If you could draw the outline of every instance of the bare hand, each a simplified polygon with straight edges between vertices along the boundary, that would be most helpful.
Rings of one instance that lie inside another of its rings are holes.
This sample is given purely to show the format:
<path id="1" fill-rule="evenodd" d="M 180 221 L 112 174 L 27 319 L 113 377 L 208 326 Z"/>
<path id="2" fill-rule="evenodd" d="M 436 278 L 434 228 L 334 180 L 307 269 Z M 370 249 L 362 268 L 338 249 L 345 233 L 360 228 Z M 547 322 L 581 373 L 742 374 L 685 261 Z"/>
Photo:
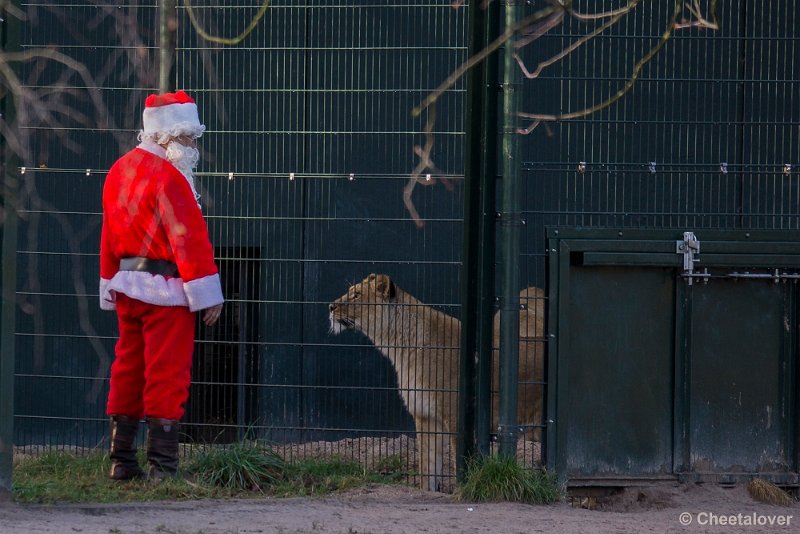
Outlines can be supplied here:
<path id="1" fill-rule="evenodd" d="M 223 304 L 221 303 L 217 305 L 206 309 L 205 309 L 203 313 L 203 322 L 208 326 L 213 326 L 218 320 L 222 312 Z"/>

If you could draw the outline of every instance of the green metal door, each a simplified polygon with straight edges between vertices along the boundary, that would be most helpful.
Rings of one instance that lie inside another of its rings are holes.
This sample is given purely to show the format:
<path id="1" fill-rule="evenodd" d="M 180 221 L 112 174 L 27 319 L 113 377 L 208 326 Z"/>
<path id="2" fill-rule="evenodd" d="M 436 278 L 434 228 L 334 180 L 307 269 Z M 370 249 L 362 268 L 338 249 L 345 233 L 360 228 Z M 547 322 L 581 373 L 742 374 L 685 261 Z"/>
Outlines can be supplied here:
<path id="1" fill-rule="evenodd" d="M 688 412 L 685 428 L 688 442 L 681 471 L 687 474 L 730 474 L 769 473 L 782 478 L 796 467 L 789 454 L 794 448 L 791 436 L 794 419 L 792 370 L 794 366 L 792 331 L 796 321 L 791 309 L 796 285 L 757 279 L 719 278 L 704 284 L 694 284 L 688 291 L 689 340 L 686 347 Z"/>
<path id="2" fill-rule="evenodd" d="M 558 228 L 548 230 L 550 306 L 549 317 L 549 466 L 573 484 L 604 484 L 642 479 L 680 478 L 727 481 L 759 475 L 787 485 L 798 483 L 797 421 L 797 280 L 800 274 L 800 235 L 796 232 L 751 233 L 710 231 L 697 235 L 682 232 L 625 230 L 619 231 Z"/>

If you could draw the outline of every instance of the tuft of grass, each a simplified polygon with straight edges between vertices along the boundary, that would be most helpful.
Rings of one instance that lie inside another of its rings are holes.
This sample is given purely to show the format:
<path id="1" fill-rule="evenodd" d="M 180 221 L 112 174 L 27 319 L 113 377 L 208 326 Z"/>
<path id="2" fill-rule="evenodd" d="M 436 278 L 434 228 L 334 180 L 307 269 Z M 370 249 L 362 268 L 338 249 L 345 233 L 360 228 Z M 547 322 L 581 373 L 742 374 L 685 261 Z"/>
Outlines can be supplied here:
<path id="1" fill-rule="evenodd" d="M 773 483 L 763 479 L 756 478 L 750 481 L 747 485 L 748 492 L 754 500 L 771 505 L 782 506 L 790 506 L 794 501 L 791 495 L 784 490 Z"/>
<path id="2" fill-rule="evenodd" d="M 270 449 L 254 443 L 241 442 L 224 448 L 210 448 L 196 452 L 188 463 L 187 470 L 194 475 L 196 481 L 202 484 L 234 491 L 246 490 L 263 492 L 265 487 L 272 485 L 285 477 L 286 464 L 280 456 Z"/>
<path id="3" fill-rule="evenodd" d="M 457 495 L 461 500 L 484 502 L 497 502 L 501 501 L 518 502 L 533 504 L 544 504 L 556 502 L 561 499 L 563 493 L 558 484 L 555 477 L 541 470 L 534 470 L 520 465 L 514 457 L 498 455 L 481 458 L 472 461 L 468 467 L 463 484 L 458 488 Z"/>

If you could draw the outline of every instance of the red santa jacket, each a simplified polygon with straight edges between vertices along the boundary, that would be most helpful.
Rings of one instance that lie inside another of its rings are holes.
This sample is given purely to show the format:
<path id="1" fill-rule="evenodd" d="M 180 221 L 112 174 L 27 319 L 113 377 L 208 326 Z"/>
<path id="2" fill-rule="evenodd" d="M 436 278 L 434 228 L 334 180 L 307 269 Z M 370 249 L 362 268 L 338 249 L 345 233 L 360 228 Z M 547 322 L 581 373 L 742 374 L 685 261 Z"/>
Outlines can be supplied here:
<path id="1" fill-rule="evenodd" d="M 116 162 L 109 171 L 103 189 L 103 220 L 100 251 L 100 307 L 107 310 L 115 309 L 115 293 L 120 292 L 130 297 L 152 304 L 167 306 L 188 306 L 193 312 L 223 303 L 220 280 L 205 222 L 189 184 L 183 174 L 166 159 L 164 149 L 154 143 L 144 142 Z M 127 257 L 143 257 L 174 262 L 178 267 L 179 279 L 137 271 L 119 271 L 120 260 Z"/>

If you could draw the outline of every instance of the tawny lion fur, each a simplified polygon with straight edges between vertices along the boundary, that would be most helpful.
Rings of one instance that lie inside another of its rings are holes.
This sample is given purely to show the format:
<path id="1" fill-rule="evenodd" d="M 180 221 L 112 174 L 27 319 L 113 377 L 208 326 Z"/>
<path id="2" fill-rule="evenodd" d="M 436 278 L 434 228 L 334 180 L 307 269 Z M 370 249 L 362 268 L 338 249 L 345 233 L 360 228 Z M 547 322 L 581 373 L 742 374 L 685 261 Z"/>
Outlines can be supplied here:
<path id="1" fill-rule="evenodd" d="M 444 482 L 445 439 L 450 438 L 448 463 L 452 469 L 456 444 L 459 371 L 460 321 L 423 303 L 400 288 L 386 274 L 370 274 L 366 279 L 351 286 L 348 291 L 329 306 L 331 331 L 337 333 L 347 329 L 361 331 L 389 359 L 397 373 L 399 392 L 415 423 L 422 489 L 441 490 Z M 544 353 L 541 339 L 544 334 L 544 292 L 537 287 L 522 289 L 520 296 L 521 304 L 527 304 L 520 312 L 518 416 L 521 424 L 542 424 Z M 493 385 L 492 404 L 492 428 L 496 430 L 498 418 L 499 351 L 493 349 L 492 366 Z M 499 348 L 500 315 L 498 311 L 494 316 L 493 347 Z M 530 438 L 539 441 L 540 430 L 528 431 Z"/>

